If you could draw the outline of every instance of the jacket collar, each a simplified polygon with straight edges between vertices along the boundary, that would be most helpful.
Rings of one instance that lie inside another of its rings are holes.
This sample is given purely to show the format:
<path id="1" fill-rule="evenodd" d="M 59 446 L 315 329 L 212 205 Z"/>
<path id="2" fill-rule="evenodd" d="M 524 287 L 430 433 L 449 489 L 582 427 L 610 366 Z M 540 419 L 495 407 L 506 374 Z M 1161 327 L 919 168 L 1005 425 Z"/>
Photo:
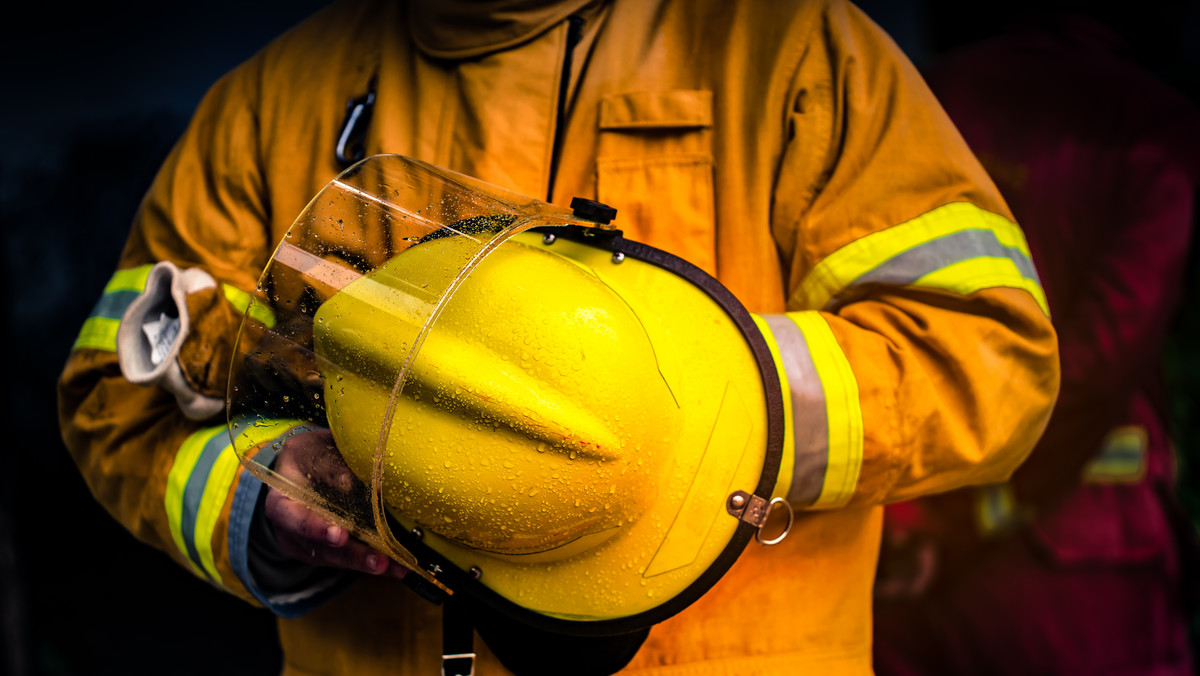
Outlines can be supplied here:
<path id="1" fill-rule="evenodd" d="M 420 50 L 433 58 L 456 59 L 476 57 L 507 48 L 535 38 L 594 0 L 411 0 L 409 7 L 409 28 L 413 40 Z"/>

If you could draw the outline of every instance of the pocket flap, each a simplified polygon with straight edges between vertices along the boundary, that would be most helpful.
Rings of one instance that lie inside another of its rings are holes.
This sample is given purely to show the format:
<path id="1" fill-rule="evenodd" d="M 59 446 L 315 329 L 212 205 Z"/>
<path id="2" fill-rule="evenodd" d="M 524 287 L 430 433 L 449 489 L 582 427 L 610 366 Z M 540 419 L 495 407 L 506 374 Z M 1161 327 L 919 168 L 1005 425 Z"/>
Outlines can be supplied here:
<path id="1" fill-rule="evenodd" d="M 599 125 L 601 129 L 614 130 L 685 128 L 704 128 L 712 126 L 712 92 L 697 90 L 677 90 L 665 92 L 635 92 L 605 96 L 601 101 Z"/>

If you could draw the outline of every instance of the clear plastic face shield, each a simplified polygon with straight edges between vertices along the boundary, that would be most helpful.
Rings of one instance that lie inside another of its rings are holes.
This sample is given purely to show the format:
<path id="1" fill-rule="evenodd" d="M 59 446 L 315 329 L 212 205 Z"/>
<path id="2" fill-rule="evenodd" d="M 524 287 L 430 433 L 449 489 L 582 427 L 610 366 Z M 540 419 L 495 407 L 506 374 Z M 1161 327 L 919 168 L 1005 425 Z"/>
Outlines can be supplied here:
<path id="1" fill-rule="evenodd" d="M 489 411 L 489 393 L 475 390 L 470 378 L 471 345 L 445 348 L 423 360 L 417 357 L 433 325 L 461 285 L 485 258 L 515 235 L 533 227 L 598 226 L 557 207 L 529 199 L 414 160 L 397 156 L 376 156 L 349 168 L 313 199 L 288 232 L 263 273 L 237 339 L 230 375 L 228 418 L 233 445 L 244 466 L 267 485 L 315 509 L 362 540 L 438 585 L 394 535 L 385 504 L 417 499 L 433 503 L 430 491 L 450 490 L 458 457 L 447 453 L 437 468 L 430 454 L 415 468 L 413 458 L 397 457 L 388 437 L 417 434 L 430 448 L 453 443 L 445 437 L 455 433 L 445 415 L 428 418 L 419 430 L 413 415 L 396 416 L 399 407 L 418 414 L 434 403 L 441 411 L 472 411 L 466 424 L 490 431 L 501 427 L 503 414 Z M 453 513 L 414 508 L 419 521 L 438 519 L 453 533 Z M 488 327 L 461 327 L 467 342 L 488 340 Z M 429 473 L 421 488 L 402 485 L 416 472 Z M 423 376 L 405 387 L 414 370 Z"/>
<path id="2" fill-rule="evenodd" d="M 316 196 L 287 233 L 263 273 L 237 339 L 230 375 L 228 419 L 234 447 L 244 467 L 269 486 L 307 505 L 445 591 L 465 591 L 516 618 L 557 631 L 629 631 L 660 621 L 700 597 L 758 532 L 746 504 L 766 505 L 774 488 L 785 436 L 782 394 L 769 348 L 746 310 L 716 280 L 677 257 L 629 240 L 579 214 L 400 156 L 376 156 L 351 167 Z"/>

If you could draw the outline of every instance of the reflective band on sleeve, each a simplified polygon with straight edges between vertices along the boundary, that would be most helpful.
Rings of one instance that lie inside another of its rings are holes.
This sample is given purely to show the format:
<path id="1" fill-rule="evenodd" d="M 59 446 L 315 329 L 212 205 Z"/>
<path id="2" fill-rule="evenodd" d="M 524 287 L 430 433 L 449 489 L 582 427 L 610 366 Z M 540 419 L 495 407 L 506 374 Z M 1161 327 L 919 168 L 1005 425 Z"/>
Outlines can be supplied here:
<path id="1" fill-rule="evenodd" d="M 123 291 L 133 291 L 140 294 L 145 289 L 147 278 L 154 265 L 146 264 L 138 267 L 116 271 L 104 289 L 104 294 Z"/>
<path id="2" fill-rule="evenodd" d="M 245 314 L 248 308 L 250 316 L 268 328 L 274 328 L 276 324 L 276 318 L 273 312 L 267 305 L 256 299 L 249 293 L 229 284 L 222 284 L 224 296 L 238 311 Z"/>
<path id="3" fill-rule="evenodd" d="M 780 380 L 783 396 L 784 440 L 778 477 L 771 498 L 781 497 L 795 503 L 790 497 L 793 481 L 796 459 L 794 421 L 792 398 L 782 351 L 770 325 L 771 321 L 788 321 L 783 317 L 775 316 L 770 320 L 765 316 L 751 314 L 752 318 L 755 322 L 768 346 Z M 810 501 L 796 504 L 810 504 Z"/>
<path id="4" fill-rule="evenodd" d="M 798 506 L 808 506 L 815 503 L 821 492 L 827 467 L 828 449 L 828 429 L 825 394 L 818 377 L 804 335 L 794 321 L 783 315 L 764 315 L 760 318 L 769 328 L 778 348 L 786 377 L 781 379 L 785 381 L 788 393 L 784 414 L 790 414 L 788 429 L 791 433 L 793 453 L 793 474 L 788 501 Z"/>
<path id="5" fill-rule="evenodd" d="M 224 425 L 201 429 L 189 436 L 180 447 L 168 476 L 165 498 L 165 507 L 173 539 L 178 550 L 185 555 L 194 573 L 218 584 L 222 582 L 216 564 L 212 544 L 216 526 L 227 499 L 239 466 L 239 461 Z M 302 421 L 295 420 L 262 422 L 246 426 L 239 436 L 239 446 L 250 448 L 269 440 L 279 440 Z"/>
<path id="6" fill-rule="evenodd" d="M 822 493 L 813 507 L 840 507 L 850 500 L 857 485 L 863 457 L 863 425 L 857 382 L 849 362 L 824 318 L 817 311 L 788 314 L 804 334 L 826 398 L 826 409 L 829 432 L 829 457 Z"/>
<path id="7" fill-rule="evenodd" d="M 796 504 L 822 508 L 840 507 L 851 498 L 857 485 L 863 452 L 863 429 L 857 382 L 849 363 L 824 318 L 818 312 L 801 312 L 784 315 L 767 315 L 763 317 L 778 344 L 790 391 L 795 450 L 794 476 L 789 499 Z"/>
<path id="8" fill-rule="evenodd" d="M 215 446 L 218 453 L 227 445 L 224 425 L 198 430 L 186 439 L 177 453 L 169 474 L 165 495 L 165 506 L 172 535 L 178 550 L 185 554 L 194 572 L 200 576 L 210 575 L 200 568 L 200 558 L 194 542 L 194 509 L 185 509 L 185 493 L 192 473 L 206 448 Z M 185 515 L 189 523 L 185 526 Z M 207 480 L 206 473 L 201 479 Z M 212 578 L 215 582 L 219 577 Z"/>
<path id="9" fill-rule="evenodd" d="M 116 352 L 116 335 L 120 320 L 126 310 L 144 289 L 152 265 L 145 265 L 134 268 L 116 271 L 108 283 L 99 300 L 84 323 L 72 349 L 86 348 Z"/>
<path id="10" fill-rule="evenodd" d="M 147 278 L 154 265 L 144 265 L 139 267 L 117 271 L 107 284 L 101 297 L 85 322 L 72 349 L 88 348 L 116 352 L 116 337 L 120 321 L 128 307 L 145 289 Z M 275 328 L 276 319 L 272 310 L 249 293 L 228 284 L 222 284 L 223 296 L 241 313 L 245 314 L 248 308 L 250 316 L 269 328 Z"/>
<path id="11" fill-rule="evenodd" d="M 72 349 L 80 349 L 86 348 L 116 352 L 116 337 L 119 325 L 119 319 L 113 319 L 105 317 L 89 317 L 84 323 Z"/>
<path id="12" fill-rule="evenodd" d="M 956 202 L 938 207 L 914 219 L 855 240 L 822 260 L 807 276 L 796 293 L 795 301 L 801 308 L 822 309 L 852 288 L 868 284 L 884 284 L 938 289 L 965 295 L 987 288 L 1006 287 L 1022 289 L 1031 293 L 1044 312 L 1050 313 L 1023 234 L 1018 226 L 1006 218 L 966 202 Z"/>
<path id="13" fill-rule="evenodd" d="M 1011 485 L 1005 483 L 984 486 L 978 489 L 976 496 L 976 516 L 978 532 L 985 536 L 1010 527 L 1014 522 L 1016 514 L 1015 499 Z"/>
<path id="14" fill-rule="evenodd" d="M 103 318 L 120 319 L 133 301 L 140 295 L 140 291 L 130 290 L 108 291 L 102 296 L 92 311 L 92 317 Z"/>
<path id="15" fill-rule="evenodd" d="M 963 295 L 967 295 L 986 288 L 1003 287 L 1023 289 L 1032 295 L 1044 312 L 1049 316 L 1047 300 L 1038 280 L 1018 276 L 1021 274 L 1011 259 L 981 257 L 955 263 L 935 271 L 917 280 L 914 285 L 922 287 L 942 289 Z"/>
<path id="16" fill-rule="evenodd" d="M 1103 440 L 1099 453 L 1083 468 L 1082 477 L 1086 483 L 1135 483 L 1140 481 L 1146 476 L 1148 437 L 1145 427 L 1135 425 L 1115 428 Z"/>

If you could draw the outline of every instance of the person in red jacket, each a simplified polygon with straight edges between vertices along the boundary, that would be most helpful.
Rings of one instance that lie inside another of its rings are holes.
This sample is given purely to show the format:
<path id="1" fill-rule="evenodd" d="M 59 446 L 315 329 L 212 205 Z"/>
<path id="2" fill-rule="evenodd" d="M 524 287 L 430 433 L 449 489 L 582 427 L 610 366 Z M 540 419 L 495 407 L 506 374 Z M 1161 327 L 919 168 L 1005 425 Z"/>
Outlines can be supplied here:
<path id="1" fill-rule="evenodd" d="M 949 54 L 926 73 L 928 81 L 1024 227 L 1060 339 L 1062 391 L 1044 437 L 1009 483 L 891 507 L 877 588 L 875 661 L 878 674 L 1191 674 L 1181 558 L 1191 529 L 1172 528 L 1173 462 L 1160 369 L 1163 336 L 1179 308 L 1181 281 L 1195 215 L 1195 191 L 1200 181 L 1200 113 L 1131 59 L 1130 47 L 1102 22 L 1085 16 L 1059 14 L 1021 24 L 1008 33 Z"/>

